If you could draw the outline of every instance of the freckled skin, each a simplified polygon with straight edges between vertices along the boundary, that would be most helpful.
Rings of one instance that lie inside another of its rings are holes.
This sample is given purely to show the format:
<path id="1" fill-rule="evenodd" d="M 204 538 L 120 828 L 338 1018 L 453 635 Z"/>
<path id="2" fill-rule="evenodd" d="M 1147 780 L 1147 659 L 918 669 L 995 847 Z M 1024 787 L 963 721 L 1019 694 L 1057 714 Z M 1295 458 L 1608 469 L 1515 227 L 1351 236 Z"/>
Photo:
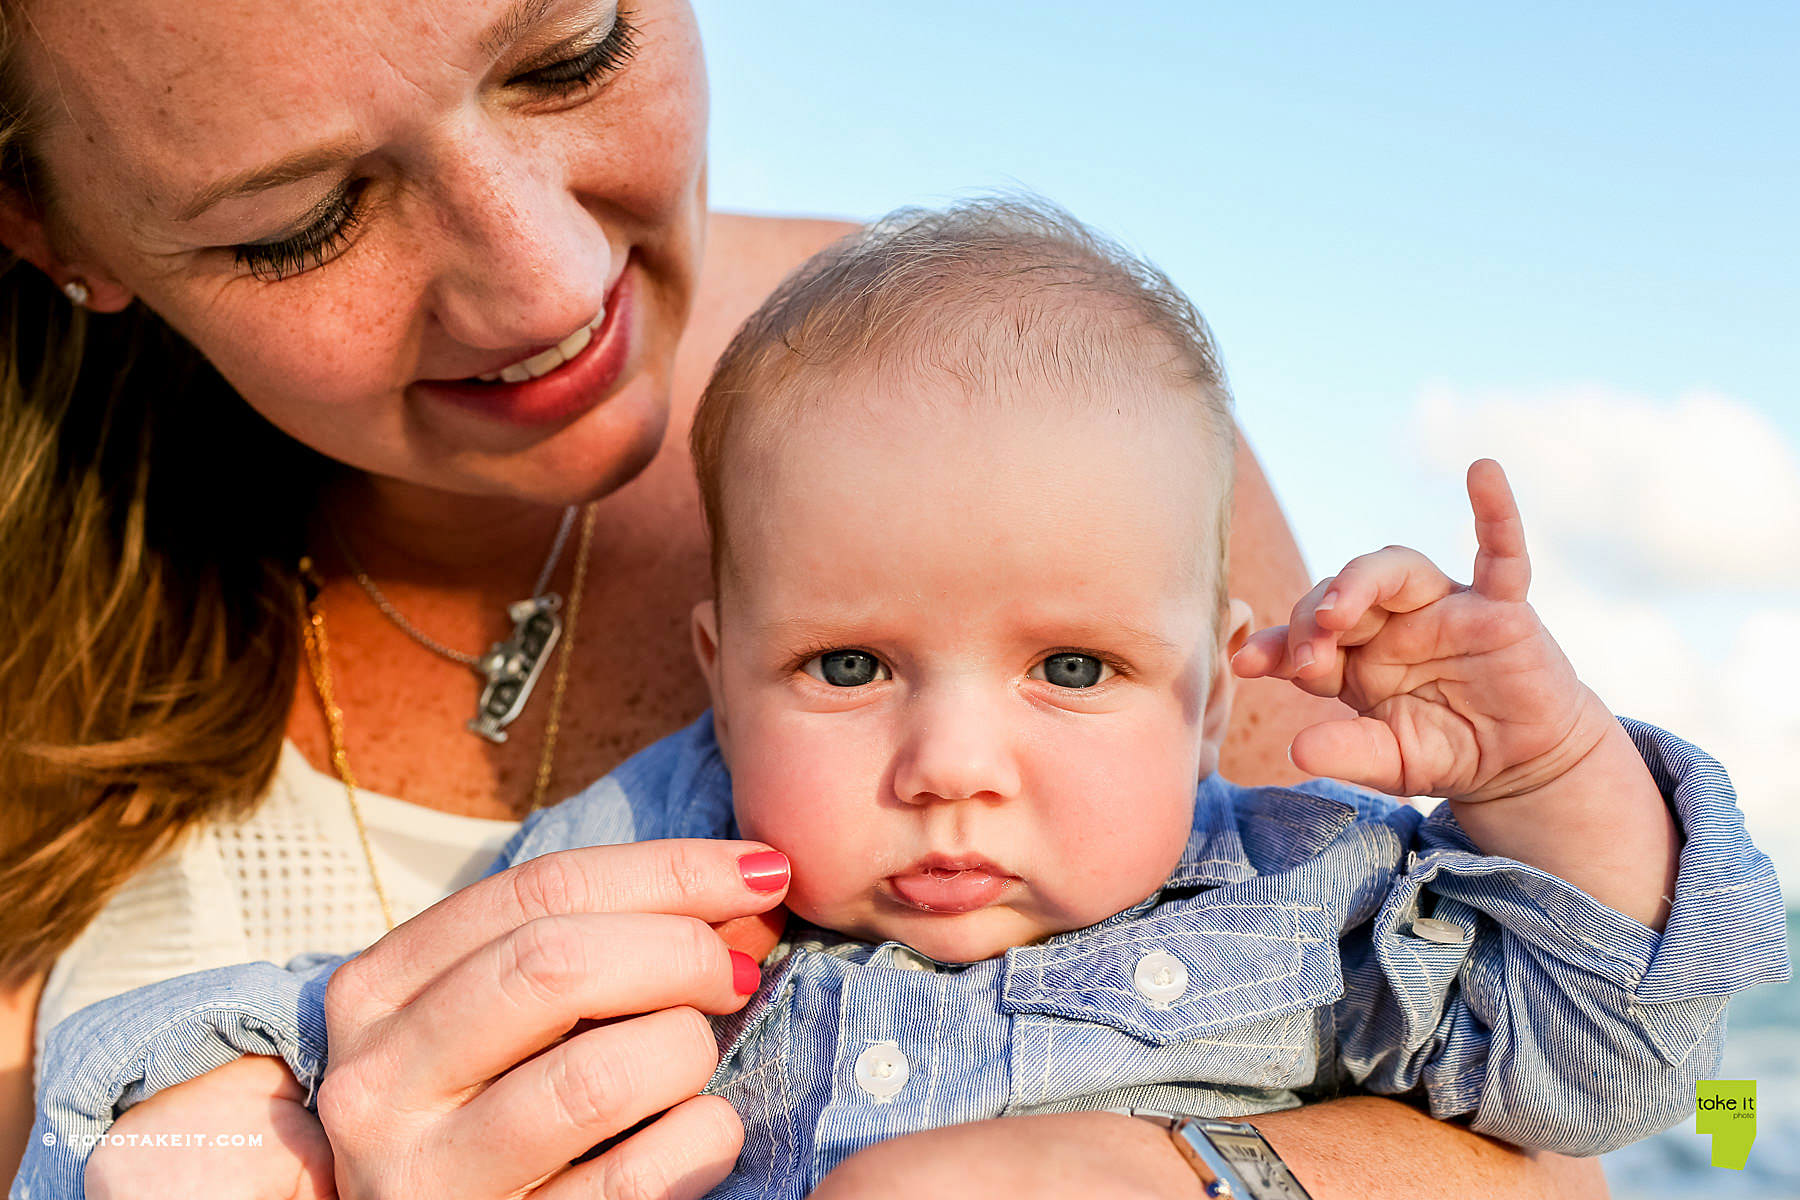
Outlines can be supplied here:
<path id="1" fill-rule="evenodd" d="M 498 612 L 534 578 L 564 502 L 617 490 L 602 506 L 551 794 L 568 794 L 702 709 L 706 691 L 688 667 L 686 610 L 708 587 L 705 552 L 684 444 L 690 413 L 715 357 L 739 322 L 792 266 L 850 227 L 835 222 L 766 220 L 704 213 L 705 81 L 690 10 L 676 0 L 642 0 L 631 7 L 643 32 L 633 63 L 585 104 L 531 113 L 508 94 L 509 60 L 481 60 L 475 33 L 506 7 L 498 0 L 382 0 L 348 7 L 319 0 L 252 0 L 227 6 L 176 0 L 58 0 L 33 7 L 27 71 L 55 96 L 41 149 L 52 187 L 48 226 L 58 264 L 95 282 L 97 301 L 142 299 L 193 340 L 268 419 L 316 448 L 368 471 L 329 502 L 369 569 L 404 613 L 445 643 L 476 652 L 506 631 Z M 366 602 L 320 530 L 310 548 L 321 564 L 349 753 L 365 786 L 458 813 L 516 814 L 528 799 L 547 705 L 533 703 L 505 746 L 491 747 L 462 732 L 476 692 L 469 672 L 420 650 Z M 641 273 L 639 346 L 617 396 L 570 424 L 530 433 L 415 403 L 405 386 L 418 377 L 449 376 L 561 338 L 592 315 L 598 294 L 628 254 Z M 275 284 L 247 277 L 218 246 L 285 235 L 299 227 L 333 185 L 301 182 L 220 206 L 189 227 L 172 223 L 170 210 L 204 183 L 336 135 L 365 141 L 373 204 L 353 244 L 336 260 Z M 1239 587 L 1272 613 L 1305 588 L 1291 540 L 1266 490 L 1239 491 L 1238 523 L 1261 520 L 1264 534 L 1235 543 Z M 301 681 L 288 731 L 315 766 L 328 764 L 325 733 L 309 683 Z M 1273 734 L 1243 757 L 1247 777 L 1288 768 Z M 559 5 L 556 37 L 611 10 Z M 553 582 L 567 593 L 572 553 Z"/>

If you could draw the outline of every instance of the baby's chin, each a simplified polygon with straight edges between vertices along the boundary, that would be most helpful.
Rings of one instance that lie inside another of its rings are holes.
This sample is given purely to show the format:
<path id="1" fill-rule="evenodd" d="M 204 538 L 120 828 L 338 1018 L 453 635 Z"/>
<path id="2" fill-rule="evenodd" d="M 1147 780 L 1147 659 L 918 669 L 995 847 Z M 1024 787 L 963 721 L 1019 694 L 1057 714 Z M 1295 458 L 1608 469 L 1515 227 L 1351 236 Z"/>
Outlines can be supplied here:
<path id="1" fill-rule="evenodd" d="M 815 924 L 873 943 L 895 941 L 941 963 L 971 963 L 999 957 L 1011 948 L 1036 942 L 1057 932 L 1000 904 L 969 913 L 928 913 L 909 909 L 885 899 L 876 900 L 876 910 L 851 917 L 846 914 L 798 914 Z"/>

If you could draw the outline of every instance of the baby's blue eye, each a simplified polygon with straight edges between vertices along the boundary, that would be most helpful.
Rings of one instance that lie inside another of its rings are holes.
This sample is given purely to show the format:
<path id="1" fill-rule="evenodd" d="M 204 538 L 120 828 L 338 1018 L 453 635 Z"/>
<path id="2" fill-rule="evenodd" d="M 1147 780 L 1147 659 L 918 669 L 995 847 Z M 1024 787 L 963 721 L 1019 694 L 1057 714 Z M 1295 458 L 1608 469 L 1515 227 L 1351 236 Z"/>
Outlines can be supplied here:
<path id="1" fill-rule="evenodd" d="M 835 687 L 853 688 L 891 677 L 886 667 L 873 654 L 858 650 L 835 650 L 816 656 L 808 661 L 803 668 L 809 675 Z"/>
<path id="2" fill-rule="evenodd" d="M 1077 653 L 1059 653 L 1050 656 L 1031 670 L 1030 676 L 1063 688 L 1078 689 L 1091 688 L 1110 676 L 1112 669 L 1095 656 Z"/>

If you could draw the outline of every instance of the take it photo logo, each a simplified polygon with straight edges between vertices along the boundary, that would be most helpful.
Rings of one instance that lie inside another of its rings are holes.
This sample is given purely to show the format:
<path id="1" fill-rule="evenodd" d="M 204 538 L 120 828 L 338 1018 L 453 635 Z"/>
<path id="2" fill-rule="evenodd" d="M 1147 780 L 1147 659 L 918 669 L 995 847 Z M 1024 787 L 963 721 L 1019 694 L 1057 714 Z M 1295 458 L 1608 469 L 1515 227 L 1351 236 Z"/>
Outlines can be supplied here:
<path id="1" fill-rule="evenodd" d="M 1703 1080 L 1696 1082 L 1696 1134 L 1712 1136 L 1711 1164 L 1715 1167 L 1744 1170 L 1756 1131 L 1756 1080 Z"/>

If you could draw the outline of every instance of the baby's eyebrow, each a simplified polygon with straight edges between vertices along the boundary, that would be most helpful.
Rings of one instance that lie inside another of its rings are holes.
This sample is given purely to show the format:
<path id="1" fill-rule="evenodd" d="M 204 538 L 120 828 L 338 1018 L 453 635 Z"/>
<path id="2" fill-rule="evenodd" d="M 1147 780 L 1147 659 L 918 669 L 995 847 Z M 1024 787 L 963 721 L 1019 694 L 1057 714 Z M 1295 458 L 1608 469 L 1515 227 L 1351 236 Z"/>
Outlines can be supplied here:
<path id="1" fill-rule="evenodd" d="M 1065 646 L 1098 649 L 1113 645 L 1132 644 L 1140 649 L 1166 654 L 1180 653 L 1182 647 L 1167 637 L 1126 620 L 1100 616 L 1077 621 L 1040 620 L 1022 624 L 1015 632 L 1021 640 L 1036 640 L 1042 647 Z M 792 617 L 769 620 L 752 626 L 752 631 L 759 636 L 783 639 L 806 638 L 829 642 L 879 639 L 883 631 L 870 622 L 839 618 Z"/>
<path id="2" fill-rule="evenodd" d="M 1153 651 L 1172 654 L 1182 649 L 1176 643 L 1157 633 L 1128 622 L 1103 618 L 1081 625 L 1067 625 L 1045 629 L 1046 643 L 1061 641 L 1087 642 L 1102 646 L 1124 642 L 1133 643 Z"/>

